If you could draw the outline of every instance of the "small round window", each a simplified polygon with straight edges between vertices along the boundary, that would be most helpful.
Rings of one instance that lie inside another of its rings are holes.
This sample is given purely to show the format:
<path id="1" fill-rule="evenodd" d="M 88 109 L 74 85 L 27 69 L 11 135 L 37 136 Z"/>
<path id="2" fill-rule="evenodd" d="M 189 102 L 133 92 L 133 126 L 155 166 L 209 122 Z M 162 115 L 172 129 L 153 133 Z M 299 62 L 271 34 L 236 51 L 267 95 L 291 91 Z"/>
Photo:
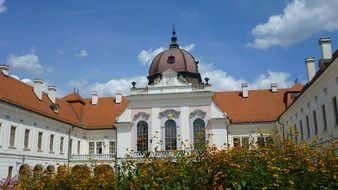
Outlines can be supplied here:
<path id="1" fill-rule="evenodd" d="M 171 55 L 170 55 L 167 60 L 167 63 L 170 64 L 174 64 L 175 62 L 175 56 Z"/>

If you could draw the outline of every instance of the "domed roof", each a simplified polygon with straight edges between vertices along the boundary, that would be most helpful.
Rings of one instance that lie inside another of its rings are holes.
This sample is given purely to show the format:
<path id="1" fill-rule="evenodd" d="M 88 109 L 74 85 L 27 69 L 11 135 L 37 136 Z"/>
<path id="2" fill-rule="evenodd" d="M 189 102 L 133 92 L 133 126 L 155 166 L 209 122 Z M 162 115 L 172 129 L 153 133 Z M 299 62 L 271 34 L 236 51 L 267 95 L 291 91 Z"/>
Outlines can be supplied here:
<path id="1" fill-rule="evenodd" d="M 185 72 L 198 73 L 198 70 L 196 62 L 192 55 L 190 53 L 183 49 L 177 48 L 171 48 L 162 52 L 156 56 L 153 60 L 149 70 L 149 77 L 158 73 L 162 73 L 169 68 L 177 72 Z"/>
<path id="2" fill-rule="evenodd" d="M 171 39 L 171 41 L 170 48 L 165 50 L 157 55 L 153 60 L 150 66 L 149 71 L 149 76 L 154 76 L 154 75 L 162 73 L 169 68 L 179 73 L 184 72 L 194 73 L 198 73 L 198 67 L 197 63 L 192 55 L 187 51 L 183 49 L 179 48 L 179 46 L 177 43 L 177 38 L 175 35 L 175 30 L 173 30 L 173 35 Z"/>

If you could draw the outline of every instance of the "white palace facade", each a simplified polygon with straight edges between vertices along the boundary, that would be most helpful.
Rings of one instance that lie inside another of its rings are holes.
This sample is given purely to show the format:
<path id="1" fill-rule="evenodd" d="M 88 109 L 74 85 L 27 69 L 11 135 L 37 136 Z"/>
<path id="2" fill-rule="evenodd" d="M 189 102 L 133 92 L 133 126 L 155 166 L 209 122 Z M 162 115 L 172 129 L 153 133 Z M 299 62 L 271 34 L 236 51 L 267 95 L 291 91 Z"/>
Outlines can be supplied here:
<path id="1" fill-rule="evenodd" d="M 337 108 L 338 88 L 338 71 L 337 50 L 332 57 L 330 39 L 321 39 L 321 47 L 323 51 L 323 59 L 319 60 L 320 68 L 316 73 L 314 59 L 306 59 L 310 81 L 304 86 L 296 82 L 291 88 L 278 88 L 277 84 L 271 84 L 271 89 L 253 90 L 248 90 L 248 85 L 243 82 L 241 91 L 212 92 L 208 77 L 202 80 L 198 68 L 198 61 L 187 51 L 179 47 L 174 30 L 170 46 L 154 58 L 149 68 L 148 85 L 142 88 L 137 87 L 137 81 L 133 82 L 128 96 L 124 96 L 118 91 L 114 97 L 99 97 L 97 93 L 93 93 L 91 98 L 82 98 L 78 92 L 71 93 L 64 97 L 56 98 L 56 86 L 49 86 L 47 92 L 42 91 L 43 81 L 38 79 L 34 81 L 32 86 L 10 76 L 8 65 L 0 65 L 0 178 L 17 175 L 21 166 L 26 165 L 33 167 L 39 165 L 52 168 L 65 164 L 88 164 L 94 160 L 100 162 L 107 162 L 125 157 L 138 158 L 146 154 L 160 156 L 167 156 L 177 150 L 190 151 L 196 149 L 202 144 L 206 143 L 210 146 L 214 146 L 220 149 L 228 147 L 268 143 L 271 137 L 267 135 L 277 130 L 282 137 L 293 136 L 289 129 L 294 128 L 298 131 L 302 131 L 300 139 L 310 141 L 317 136 L 324 138 L 319 142 L 324 142 L 332 138 L 337 138 L 338 118 Z"/>

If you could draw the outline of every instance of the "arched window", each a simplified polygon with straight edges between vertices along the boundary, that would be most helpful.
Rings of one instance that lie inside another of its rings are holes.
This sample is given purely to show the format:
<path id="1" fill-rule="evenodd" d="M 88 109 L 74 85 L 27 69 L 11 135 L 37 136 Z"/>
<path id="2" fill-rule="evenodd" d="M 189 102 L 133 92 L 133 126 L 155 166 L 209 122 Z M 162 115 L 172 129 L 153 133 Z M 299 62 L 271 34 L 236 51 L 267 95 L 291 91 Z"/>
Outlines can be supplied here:
<path id="1" fill-rule="evenodd" d="M 147 122 L 143 121 L 139 121 L 137 125 L 137 151 L 148 151 L 148 126 Z"/>
<path id="2" fill-rule="evenodd" d="M 198 149 L 205 144 L 205 124 L 204 120 L 197 118 L 193 123 L 193 129 L 194 141 L 194 145 L 195 149 Z"/>
<path id="3" fill-rule="evenodd" d="M 177 148 L 177 141 L 176 122 L 173 120 L 167 120 L 165 123 L 165 149 L 168 150 L 176 150 Z"/>

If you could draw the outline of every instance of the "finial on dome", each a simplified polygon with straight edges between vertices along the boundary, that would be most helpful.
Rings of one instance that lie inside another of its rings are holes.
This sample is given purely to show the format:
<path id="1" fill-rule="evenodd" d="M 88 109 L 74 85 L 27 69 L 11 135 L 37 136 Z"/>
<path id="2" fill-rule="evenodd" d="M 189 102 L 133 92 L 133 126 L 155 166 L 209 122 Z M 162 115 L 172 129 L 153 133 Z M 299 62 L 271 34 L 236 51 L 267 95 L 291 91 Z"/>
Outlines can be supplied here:
<path id="1" fill-rule="evenodd" d="M 171 41 L 170 48 L 178 48 L 179 46 L 177 43 L 176 31 L 175 30 L 175 26 L 173 23 L 173 27 Z"/>

